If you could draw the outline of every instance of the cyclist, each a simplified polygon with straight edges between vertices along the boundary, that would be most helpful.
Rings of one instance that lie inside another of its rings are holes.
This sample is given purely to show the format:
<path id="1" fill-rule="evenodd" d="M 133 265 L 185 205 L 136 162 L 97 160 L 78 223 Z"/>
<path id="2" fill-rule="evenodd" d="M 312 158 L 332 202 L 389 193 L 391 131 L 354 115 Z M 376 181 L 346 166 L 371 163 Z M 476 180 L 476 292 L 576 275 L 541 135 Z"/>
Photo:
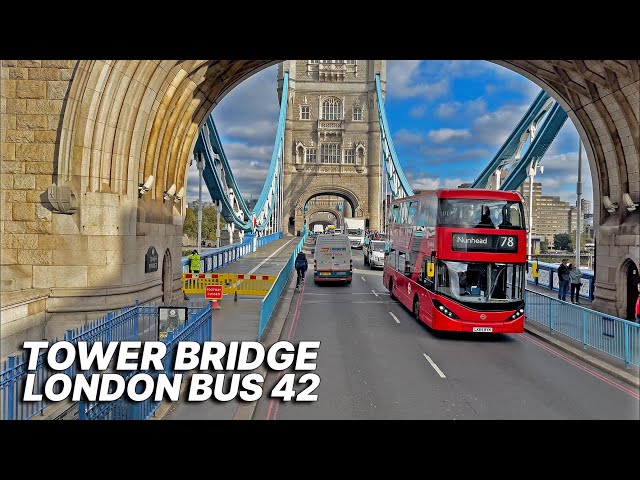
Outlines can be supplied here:
<path id="1" fill-rule="evenodd" d="M 295 262 L 295 267 L 297 274 L 296 290 L 299 286 L 299 285 L 304 282 L 305 273 L 308 268 L 308 262 L 305 253 L 301 251 L 297 256 Z"/>

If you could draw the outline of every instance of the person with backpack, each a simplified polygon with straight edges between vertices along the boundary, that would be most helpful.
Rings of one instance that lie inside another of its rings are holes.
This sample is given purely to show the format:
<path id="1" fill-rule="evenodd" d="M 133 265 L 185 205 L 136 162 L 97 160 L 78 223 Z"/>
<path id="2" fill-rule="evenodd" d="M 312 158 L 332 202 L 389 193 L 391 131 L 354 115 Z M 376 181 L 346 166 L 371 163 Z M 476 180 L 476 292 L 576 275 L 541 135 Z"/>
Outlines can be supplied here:
<path id="1" fill-rule="evenodd" d="M 295 260 L 295 267 L 297 274 L 296 290 L 301 285 L 299 284 L 304 283 L 305 272 L 308 270 L 308 262 L 306 256 L 304 252 L 300 251 L 297 256 Z"/>

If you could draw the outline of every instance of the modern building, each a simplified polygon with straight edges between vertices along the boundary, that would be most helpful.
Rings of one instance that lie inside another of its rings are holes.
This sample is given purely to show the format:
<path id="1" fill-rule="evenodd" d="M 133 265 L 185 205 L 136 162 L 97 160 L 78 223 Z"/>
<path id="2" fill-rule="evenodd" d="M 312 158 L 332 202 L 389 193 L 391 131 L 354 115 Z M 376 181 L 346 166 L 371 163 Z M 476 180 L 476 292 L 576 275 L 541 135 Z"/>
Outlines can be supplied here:
<path id="1" fill-rule="evenodd" d="M 543 236 L 545 240 L 548 244 L 553 244 L 554 236 L 557 234 L 569 233 L 576 230 L 576 209 L 569 202 L 561 201 L 559 196 L 546 196 L 542 195 L 542 183 L 534 181 L 533 188 L 532 208 L 533 212 L 533 225 L 531 231 L 531 235 Z M 520 189 L 524 198 L 527 226 L 529 221 L 529 215 L 528 211 L 529 203 L 529 186 L 527 181 Z"/>
<path id="2" fill-rule="evenodd" d="M 581 212 L 584 217 L 583 218 L 587 215 L 591 215 L 593 214 L 591 201 L 583 198 L 582 200 L 581 198 Z M 577 200 L 576 203 L 577 205 Z"/>

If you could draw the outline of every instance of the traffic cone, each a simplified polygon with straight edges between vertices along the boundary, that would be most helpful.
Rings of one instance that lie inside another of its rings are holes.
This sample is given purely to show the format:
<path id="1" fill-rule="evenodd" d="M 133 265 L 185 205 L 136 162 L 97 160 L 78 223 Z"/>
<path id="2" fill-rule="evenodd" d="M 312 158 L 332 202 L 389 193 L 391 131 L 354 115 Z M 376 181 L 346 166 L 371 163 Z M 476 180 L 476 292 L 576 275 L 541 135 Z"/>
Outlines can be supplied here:
<path id="1" fill-rule="evenodd" d="M 212 300 L 212 308 L 213 310 L 217 310 L 221 308 L 220 307 L 217 300 Z"/>

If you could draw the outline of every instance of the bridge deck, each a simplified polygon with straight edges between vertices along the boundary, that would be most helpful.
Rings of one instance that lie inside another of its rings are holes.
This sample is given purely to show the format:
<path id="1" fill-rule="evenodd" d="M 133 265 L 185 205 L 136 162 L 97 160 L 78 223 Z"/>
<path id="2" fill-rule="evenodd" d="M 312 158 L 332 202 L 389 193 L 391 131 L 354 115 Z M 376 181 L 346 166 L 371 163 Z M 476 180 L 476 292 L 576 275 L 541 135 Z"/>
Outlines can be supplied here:
<path id="1" fill-rule="evenodd" d="M 238 302 L 234 301 L 232 295 L 225 295 L 224 299 L 219 302 L 221 309 L 214 312 L 212 337 L 214 341 L 220 341 L 226 343 L 233 341 L 256 341 L 258 332 L 259 315 L 262 297 L 238 296 Z M 300 237 L 286 236 L 261 248 L 257 251 L 216 271 L 216 273 L 250 273 L 276 275 L 283 269 L 300 240 Z M 164 418 L 180 420 L 206 419 L 213 420 L 232 419 L 241 402 L 237 400 L 226 402 L 208 401 L 204 402 L 188 403 L 182 396 L 180 401 L 173 404 L 169 412 Z M 204 295 L 196 295 L 190 294 L 189 299 L 194 300 L 204 299 Z M 228 376 L 234 372 L 227 372 Z"/>

